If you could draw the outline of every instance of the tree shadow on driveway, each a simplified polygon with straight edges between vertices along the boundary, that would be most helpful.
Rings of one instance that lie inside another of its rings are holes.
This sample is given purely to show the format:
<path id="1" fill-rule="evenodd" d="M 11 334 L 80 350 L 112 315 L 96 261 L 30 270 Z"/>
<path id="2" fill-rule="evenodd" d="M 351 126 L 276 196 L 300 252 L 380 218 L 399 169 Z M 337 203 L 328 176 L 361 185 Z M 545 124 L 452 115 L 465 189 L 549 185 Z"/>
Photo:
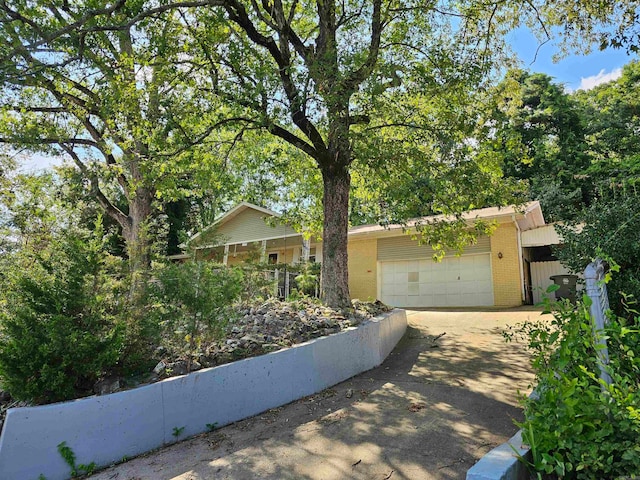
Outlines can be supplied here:
<path id="1" fill-rule="evenodd" d="M 527 358 L 518 345 L 506 344 L 499 333 L 502 326 L 512 322 L 508 316 L 495 320 L 494 312 L 483 312 L 474 318 L 471 311 L 460 321 L 456 314 L 439 316 L 432 312 L 410 312 L 407 332 L 396 348 L 382 365 L 315 395 L 144 456 L 94 475 L 95 480 L 243 479 L 459 479 L 488 450 L 503 442 L 516 431 L 513 420 L 522 418 L 517 403 L 517 390 L 526 390 L 532 379 Z"/>

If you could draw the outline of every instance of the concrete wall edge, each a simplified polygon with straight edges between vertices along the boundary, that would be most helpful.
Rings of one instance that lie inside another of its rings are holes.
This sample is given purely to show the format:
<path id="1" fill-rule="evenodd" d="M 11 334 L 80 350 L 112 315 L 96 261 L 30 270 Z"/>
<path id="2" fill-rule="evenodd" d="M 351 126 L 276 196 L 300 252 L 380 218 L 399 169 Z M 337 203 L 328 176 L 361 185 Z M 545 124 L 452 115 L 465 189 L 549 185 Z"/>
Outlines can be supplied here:
<path id="1" fill-rule="evenodd" d="M 64 441 L 76 454 L 78 464 L 96 463 L 97 467 L 105 467 L 126 457 L 133 457 L 170 443 L 207 431 L 207 424 L 215 423 L 220 427 L 318 392 L 381 364 L 404 334 L 407 324 L 405 311 L 397 309 L 366 321 L 356 327 L 275 352 L 205 369 L 130 390 L 42 406 L 9 409 L 0 438 L 0 477 L 4 480 L 37 480 L 40 474 L 48 480 L 67 480 L 70 476 L 70 470 L 57 451 L 57 445 Z M 183 429 L 178 437 L 173 436 L 174 428 Z"/>

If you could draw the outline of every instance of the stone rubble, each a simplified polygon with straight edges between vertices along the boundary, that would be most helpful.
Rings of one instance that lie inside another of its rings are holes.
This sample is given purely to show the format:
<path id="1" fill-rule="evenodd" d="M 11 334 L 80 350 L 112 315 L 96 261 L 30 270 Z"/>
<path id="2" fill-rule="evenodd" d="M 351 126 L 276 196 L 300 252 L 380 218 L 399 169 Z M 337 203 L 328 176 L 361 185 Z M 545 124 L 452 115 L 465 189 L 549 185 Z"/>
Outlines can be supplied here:
<path id="1" fill-rule="evenodd" d="M 304 299 L 293 302 L 287 302 L 270 299 L 260 305 L 244 306 L 237 309 L 237 318 L 230 321 L 227 327 L 225 339 L 202 347 L 201 351 L 190 367 L 191 371 L 223 364 L 244 358 L 255 356 L 278 350 L 319 337 L 329 335 L 357 325 L 368 319 L 390 310 L 390 308 L 378 301 L 373 303 L 354 300 L 352 309 L 338 311 L 319 304 L 309 299 Z M 153 372 L 160 377 L 186 373 L 186 361 L 182 359 L 163 358 Z M 158 368 L 162 362 L 165 368 Z"/>

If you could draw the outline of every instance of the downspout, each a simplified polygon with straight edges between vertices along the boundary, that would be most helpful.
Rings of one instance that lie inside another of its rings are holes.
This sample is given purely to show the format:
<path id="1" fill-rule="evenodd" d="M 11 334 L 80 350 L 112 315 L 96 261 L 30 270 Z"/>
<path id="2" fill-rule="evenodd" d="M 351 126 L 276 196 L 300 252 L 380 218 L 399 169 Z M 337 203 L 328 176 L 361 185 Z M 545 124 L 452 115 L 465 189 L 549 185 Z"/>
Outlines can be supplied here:
<path id="1" fill-rule="evenodd" d="M 512 214 L 512 218 L 516 227 L 517 233 L 517 244 L 518 252 L 519 268 L 521 287 L 521 297 L 523 304 L 526 298 L 524 279 L 523 258 L 522 245 L 522 241 L 521 237 L 522 233 L 518 223 L 515 217 L 515 214 Z"/>

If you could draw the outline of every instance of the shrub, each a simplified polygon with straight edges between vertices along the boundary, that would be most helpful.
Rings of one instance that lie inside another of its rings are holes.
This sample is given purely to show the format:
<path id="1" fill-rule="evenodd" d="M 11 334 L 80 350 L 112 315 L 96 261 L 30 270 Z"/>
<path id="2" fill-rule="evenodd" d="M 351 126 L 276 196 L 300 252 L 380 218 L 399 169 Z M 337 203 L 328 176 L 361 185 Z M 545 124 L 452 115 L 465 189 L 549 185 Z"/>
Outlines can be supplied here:
<path id="1" fill-rule="evenodd" d="M 507 334 L 508 339 L 523 335 L 532 354 L 532 365 L 536 375 L 536 398 L 524 398 L 525 420 L 521 425 L 524 441 L 531 446 L 533 457 L 532 466 L 540 479 L 554 474 L 560 478 L 580 479 L 615 478 L 627 475 L 637 475 L 640 471 L 640 345 L 640 320 L 635 312 L 628 312 L 627 317 L 611 316 L 607 331 L 610 361 L 607 369 L 613 380 L 610 386 L 599 379 L 598 352 L 592 329 L 592 321 L 589 311 L 590 299 L 585 297 L 575 306 L 565 303 L 558 304 L 551 323 L 540 322 L 521 325 L 517 331 Z"/>
<path id="2" fill-rule="evenodd" d="M 76 230 L 56 235 L 45 248 L 35 251 L 23 250 L 14 256 L 10 270 L 5 267 L 4 278 L 3 307 L 0 313 L 0 375 L 2 386 L 16 399 L 46 403 L 74 398 L 90 393 L 94 384 L 103 373 L 117 364 L 122 343 L 122 330 L 117 324 L 113 302 L 113 286 L 105 271 L 105 256 L 102 243 L 104 236 L 98 223 L 97 231 L 88 233 Z"/>
<path id="3" fill-rule="evenodd" d="M 300 273 L 295 278 L 296 283 L 301 292 L 307 295 L 314 295 L 319 287 L 318 281 L 319 275 L 319 264 L 311 263 L 305 263 L 302 268 Z"/>
<path id="4" fill-rule="evenodd" d="M 605 256 L 609 262 L 617 264 L 620 270 L 608 285 L 611 307 L 617 315 L 625 315 L 623 291 L 640 299 L 640 243 L 637 238 L 640 230 L 640 194 L 629 193 L 618 197 L 595 202 L 581 213 L 578 218 L 564 226 L 558 224 L 556 227 L 563 239 L 564 245 L 556 251 L 558 258 L 574 272 L 582 272 L 594 258 L 603 256 L 601 252 L 606 252 Z"/>
<path id="5" fill-rule="evenodd" d="M 216 340 L 222 337 L 231 314 L 230 307 L 240 294 L 243 284 L 241 271 L 207 262 L 188 262 L 183 264 L 169 264 L 157 273 L 155 281 L 150 286 L 151 296 L 155 299 L 154 314 L 161 324 L 170 348 L 187 357 L 188 367 L 198 346 L 205 342 Z"/>

